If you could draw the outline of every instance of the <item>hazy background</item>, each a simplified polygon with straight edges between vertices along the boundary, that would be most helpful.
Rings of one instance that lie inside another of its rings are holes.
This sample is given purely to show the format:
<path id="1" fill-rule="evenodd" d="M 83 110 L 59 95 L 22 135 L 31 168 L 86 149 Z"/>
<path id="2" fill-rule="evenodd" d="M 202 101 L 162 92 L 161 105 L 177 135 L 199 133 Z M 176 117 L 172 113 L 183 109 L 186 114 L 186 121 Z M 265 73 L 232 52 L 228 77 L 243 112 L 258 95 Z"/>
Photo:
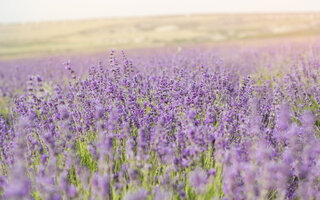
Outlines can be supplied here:
<path id="1" fill-rule="evenodd" d="M 320 32 L 320 1 L 310 0 L 271 0 L 267 1 L 245 0 L 210 0 L 198 0 L 194 1 L 188 0 L 164 0 L 160 1 L 146 0 L 104 0 L 0 0 L 0 59 L 11 59 L 72 53 L 82 53 L 107 51 L 111 48 L 126 49 L 134 48 L 155 47 L 207 44 L 214 45 L 229 42 L 243 42 L 269 39 L 274 38 L 302 38 L 306 40 L 317 38 Z"/>
<path id="2" fill-rule="evenodd" d="M 97 18 L 110 17 L 164 15 L 194 14 L 213 13 L 224 13 L 277 12 L 295 12 L 320 11 L 320 1 L 314 0 L 222 0 L 160 0 L 73 0 L 1 0 L 0 5 L 0 22 L 3 23 L 57 20 L 76 19 Z"/>

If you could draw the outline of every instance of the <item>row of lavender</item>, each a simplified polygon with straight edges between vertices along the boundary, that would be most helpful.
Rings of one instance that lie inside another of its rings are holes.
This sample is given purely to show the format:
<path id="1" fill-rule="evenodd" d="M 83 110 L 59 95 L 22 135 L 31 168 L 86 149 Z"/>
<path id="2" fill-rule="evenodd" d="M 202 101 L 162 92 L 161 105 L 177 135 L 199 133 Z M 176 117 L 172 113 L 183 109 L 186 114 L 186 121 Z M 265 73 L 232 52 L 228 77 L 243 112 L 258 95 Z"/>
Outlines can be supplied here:
<path id="1" fill-rule="evenodd" d="M 40 76 L 29 76 L 22 95 L 13 95 L 16 88 L 12 86 L 3 87 L 2 99 L 10 97 L 6 105 L 10 108 L 0 116 L 1 180 L 1 196 L 6 199 L 126 199 L 134 200 L 151 199 L 320 199 L 320 79 L 320 45 L 288 45 L 280 47 L 256 48 L 249 47 L 239 50 L 196 51 L 192 50 L 137 57 L 132 62 L 125 55 L 117 56 L 111 51 L 108 65 L 101 61 L 80 76 L 72 62 L 64 64 L 70 78 L 58 81 L 61 71 L 44 81 Z M 10 75 L 3 73 L 2 82 Z"/>

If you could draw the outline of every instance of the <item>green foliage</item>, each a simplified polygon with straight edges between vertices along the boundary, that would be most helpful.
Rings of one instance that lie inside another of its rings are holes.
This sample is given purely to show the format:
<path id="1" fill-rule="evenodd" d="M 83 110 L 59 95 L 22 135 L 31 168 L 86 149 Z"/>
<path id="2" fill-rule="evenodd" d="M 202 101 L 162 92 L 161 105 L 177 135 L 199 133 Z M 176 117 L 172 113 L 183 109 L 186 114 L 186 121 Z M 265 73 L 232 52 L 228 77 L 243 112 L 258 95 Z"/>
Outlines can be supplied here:
<path id="1" fill-rule="evenodd" d="M 197 196 L 195 192 L 189 184 L 186 184 L 185 188 L 186 194 L 187 199 L 194 200 L 195 200 Z"/>
<path id="2" fill-rule="evenodd" d="M 208 188 L 206 195 L 205 193 L 205 199 L 212 199 L 212 197 L 220 199 L 222 199 L 223 195 L 223 191 L 222 174 L 222 165 L 218 162 L 216 162 L 215 165 L 216 174 L 214 178 L 214 182 L 208 186 L 209 190 Z"/>
<path id="3" fill-rule="evenodd" d="M 79 140 L 76 144 L 78 155 L 80 159 L 80 162 L 82 166 L 86 166 L 91 172 L 96 172 L 98 170 L 98 166 L 97 161 L 95 161 L 92 157 L 91 153 L 87 148 L 87 143 Z"/>
<path id="4" fill-rule="evenodd" d="M 41 162 L 40 153 L 37 151 L 36 151 L 33 156 L 33 159 L 32 166 L 36 172 L 37 170 L 38 172 L 38 167 Z"/>
<path id="5" fill-rule="evenodd" d="M 68 173 L 68 177 L 67 175 L 69 183 L 74 185 L 77 186 L 80 184 L 80 181 L 77 174 L 75 166 L 72 166 L 69 171 Z"/>
<path id="6" fill-rule="evenodd" d="M 31 195 L 32 199 L 37 200 L 44 200 L 41 198 L 41 194 L 39 192 L 35 191 L 33 191 Z"/>
<path id="7" fill-rule="evenodd" d="M 4 97 L 0 96 L 0 114 L 4 119 L 8 120 L 10 107 L 9 104 L 9 98 L 8 96 Z"/>

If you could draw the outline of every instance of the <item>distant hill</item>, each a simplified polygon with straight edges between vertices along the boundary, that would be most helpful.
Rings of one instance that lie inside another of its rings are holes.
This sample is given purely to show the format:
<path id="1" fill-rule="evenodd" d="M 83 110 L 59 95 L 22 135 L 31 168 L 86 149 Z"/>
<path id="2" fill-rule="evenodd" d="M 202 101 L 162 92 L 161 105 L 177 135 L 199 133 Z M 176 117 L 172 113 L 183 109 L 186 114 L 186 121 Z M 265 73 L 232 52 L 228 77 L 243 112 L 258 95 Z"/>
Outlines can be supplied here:
<path id="1" fill-rule="evenodd" d="M 18 24 L 4 25 L 0 25 L 0 59 L 6 59 L 35 56 L 36 55 L 59 54 L 70 52 L 74 53 L 79 52 L 93 52 L 117 48 L 126 49 L 130 48 L 151 47 L 191 44 L 207 44 L 252 39 L 287 37 L 307 37 L 320 35 L 320 13 L 290 13 L 288 14 L 226 14 L 204 15 L 177 16 L 135 18 L 104 19 L 73 21 L 64 21 Z"/>

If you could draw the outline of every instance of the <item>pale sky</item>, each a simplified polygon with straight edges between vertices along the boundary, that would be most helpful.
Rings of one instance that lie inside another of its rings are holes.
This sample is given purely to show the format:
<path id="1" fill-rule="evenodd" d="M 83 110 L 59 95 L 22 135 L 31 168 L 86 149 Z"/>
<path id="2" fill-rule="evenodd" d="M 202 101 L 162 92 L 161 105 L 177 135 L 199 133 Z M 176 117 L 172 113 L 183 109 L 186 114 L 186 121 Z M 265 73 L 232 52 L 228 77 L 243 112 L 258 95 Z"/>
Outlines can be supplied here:
<path id="1" fill-rule="evenodd" d="M 320 0 L 0 0 L 0 23 L 14 23 L 19 22 L 42 21 L 95 18 L 114 17 L 141 16 L 164 15 L 214 13 L 218 13 L 269 12 L 297 12 L 320 11 Z"/>

